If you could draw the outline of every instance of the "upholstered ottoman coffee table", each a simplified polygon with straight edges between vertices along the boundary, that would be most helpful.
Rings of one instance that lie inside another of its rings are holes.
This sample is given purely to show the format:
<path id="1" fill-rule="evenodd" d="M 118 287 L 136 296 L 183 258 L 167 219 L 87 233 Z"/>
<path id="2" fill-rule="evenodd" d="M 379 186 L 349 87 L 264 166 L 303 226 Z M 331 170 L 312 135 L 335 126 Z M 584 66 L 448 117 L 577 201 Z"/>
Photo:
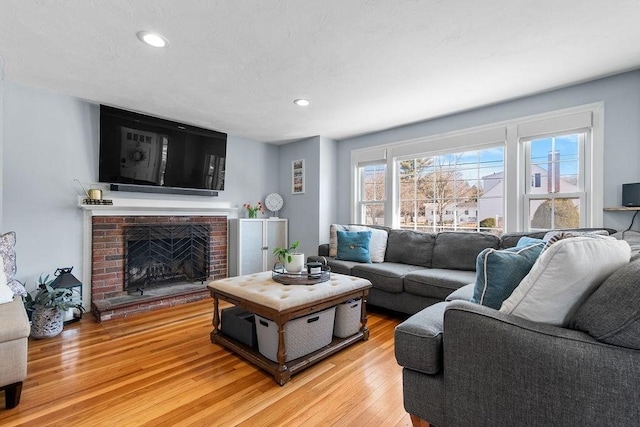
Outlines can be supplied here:
<path id="1" fill-rule="evenodd" d="M 327 281 L 311 285 L 287 285 L 273 281 L 271 271 L 213 281 L 208 286 L 214 301 L 213 324 L 214 328 L 210 335 L 211 341 L 227 348 L 273 375 L 276 381 L 282 386 L 290 380 L 291 375 L 358 341 L 368 339 L 369 333 L 367 326 L 366 299 L 371 283 L 365 279 L 333 273 Z M 285 324 L 291 320 L 310 315 L 357 298 L 361 298 L 360 328 L 357 333 L 345 338 L 334 337 L 329 345 L 297 359 L 286 361 L 285 335 Z M 270 320 L 276 324 L 278 329 L 277 362 L 270 361 L 258 351 L 222 333 L 220 327 L 219 300 L 223 300 Z"/>

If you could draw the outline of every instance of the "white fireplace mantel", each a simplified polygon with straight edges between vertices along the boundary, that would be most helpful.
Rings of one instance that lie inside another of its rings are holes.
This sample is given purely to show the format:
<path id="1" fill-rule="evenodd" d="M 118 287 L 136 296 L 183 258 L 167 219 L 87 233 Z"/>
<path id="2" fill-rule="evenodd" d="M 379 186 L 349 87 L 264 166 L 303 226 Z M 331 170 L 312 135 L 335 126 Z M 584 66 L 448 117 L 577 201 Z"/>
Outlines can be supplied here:
<path id="1" fill-rule="evenodd" d="M 223 216 L 230 218 L 238 218 L 238 208 L 230 206 L 230 203 L 193 200 L 169 200 L 122 198 L 112 198 L 113 205 L 91 205 L 82 203 L 84 197 L 78 197 L 78 207 L 84 211 L 83 220 L 83 263 L 82 278 L 83 288 L 82 292 L 83 298 L 83 306 L 90 311 L 91 298 L 92 244 L 92 217 L 97 216 Z"/>
<path id="2" fill-rule="evenodd" d="M 82 204 L 84 197 L 79 197 L 78 202 L 78 207 L 89 213 L 89 216 L 129 216 L 160 215 L 185 215 L 226 216 L 229 218 L 237 218 L 238 208 L 232 207 L 226 202 L 214 202 L 195 200 L 191 201 L 179 200 L 162 200 L 150 199 L 116 198 L 112 199 L 113 205 L 96 205 Z"/>

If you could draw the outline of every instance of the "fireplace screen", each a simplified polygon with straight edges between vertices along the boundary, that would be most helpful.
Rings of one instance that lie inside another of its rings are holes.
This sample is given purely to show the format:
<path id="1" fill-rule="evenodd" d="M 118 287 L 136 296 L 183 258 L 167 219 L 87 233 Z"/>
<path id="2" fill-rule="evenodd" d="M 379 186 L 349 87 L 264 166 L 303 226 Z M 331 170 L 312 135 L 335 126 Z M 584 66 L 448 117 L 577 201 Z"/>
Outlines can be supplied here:
<path id="1" fill-rule="evenodd" d="M 145 288 L 163 286 L 175 283 L 184 282 L 205 281 L 209 275 L 210 224 L 155 224 L 153 225 L 137 225 L 129 227 L 125 230 L 126 248 L 127 248 L 125 272 L 126 272 L 125 287 L 128 292 L 141 291 Z"/>

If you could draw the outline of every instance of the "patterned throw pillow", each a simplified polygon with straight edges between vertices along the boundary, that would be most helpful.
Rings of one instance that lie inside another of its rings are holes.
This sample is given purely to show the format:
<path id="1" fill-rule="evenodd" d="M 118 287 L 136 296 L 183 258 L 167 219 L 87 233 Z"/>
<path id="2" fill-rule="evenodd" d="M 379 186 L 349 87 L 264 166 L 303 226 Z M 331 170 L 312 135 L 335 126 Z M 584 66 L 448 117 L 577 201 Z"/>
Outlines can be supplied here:
<path id="1" fill-rule="evenodd" d="M 8 281 L 13 280 L 16 272 L 16 256 L 15 252 L 14 247 L 16 243 L 16 237 L 15 232 L 8 232 L 0 236 L 0 254 L 4 260 L 3 264 L 4 268 L 4 272 Z"/>
<path id="2" fill-rule="evenodd" d="M 369 245 L 372 235 L 371 231 L 343 231 L 337 231 L 338 247 L 336 259 L 350 261 L 366 263 L 371 263 L 371 260 L 369 250 Z"/>
<path id="3" fill-rule="evenodd" d="M 569 238 L 580 237 L 585 237 L 598 238 L 607 237 L 608 235 L 607 230 L 601 230 L 597 231 L 588 232 L 572 231 L 552 231 L 545 234 L 543 241 L 546 242 L 546 246 L 545 250 L 553 244 L 561 240 Z"/>
<path id="4" fill-rule="evenodd" d="M 8 232 L 0 236 L 0 256 L 2 259 L 3 270 L 8 283 L 7 284 L 13 291 L 15 295 L 26 296 L 27 294 L 23 284 L 18 281 L 14 278 L 16 271 L 16 256 L 14 248 L 16 241 L 16 237 L 15 232 Z"/>

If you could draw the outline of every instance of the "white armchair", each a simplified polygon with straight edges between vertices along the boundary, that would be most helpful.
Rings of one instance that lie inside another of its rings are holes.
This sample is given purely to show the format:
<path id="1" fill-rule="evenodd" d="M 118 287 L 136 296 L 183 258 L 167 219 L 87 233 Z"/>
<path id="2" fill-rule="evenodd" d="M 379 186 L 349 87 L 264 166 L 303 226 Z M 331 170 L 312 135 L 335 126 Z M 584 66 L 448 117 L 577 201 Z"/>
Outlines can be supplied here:
<path id="1" fill-rule="evenodd" d="M 0 360 L 4 361 L 0 365 L 0 390 L 4 390 L 6 407 L 8 409 L 15 407 L 20 401 L 23 380 L 27 377 L 27 360 L 28 338 L 30 331 L 29 321 L 21 297 L 15 297 L 12 302 L 0 304 Z"/>

